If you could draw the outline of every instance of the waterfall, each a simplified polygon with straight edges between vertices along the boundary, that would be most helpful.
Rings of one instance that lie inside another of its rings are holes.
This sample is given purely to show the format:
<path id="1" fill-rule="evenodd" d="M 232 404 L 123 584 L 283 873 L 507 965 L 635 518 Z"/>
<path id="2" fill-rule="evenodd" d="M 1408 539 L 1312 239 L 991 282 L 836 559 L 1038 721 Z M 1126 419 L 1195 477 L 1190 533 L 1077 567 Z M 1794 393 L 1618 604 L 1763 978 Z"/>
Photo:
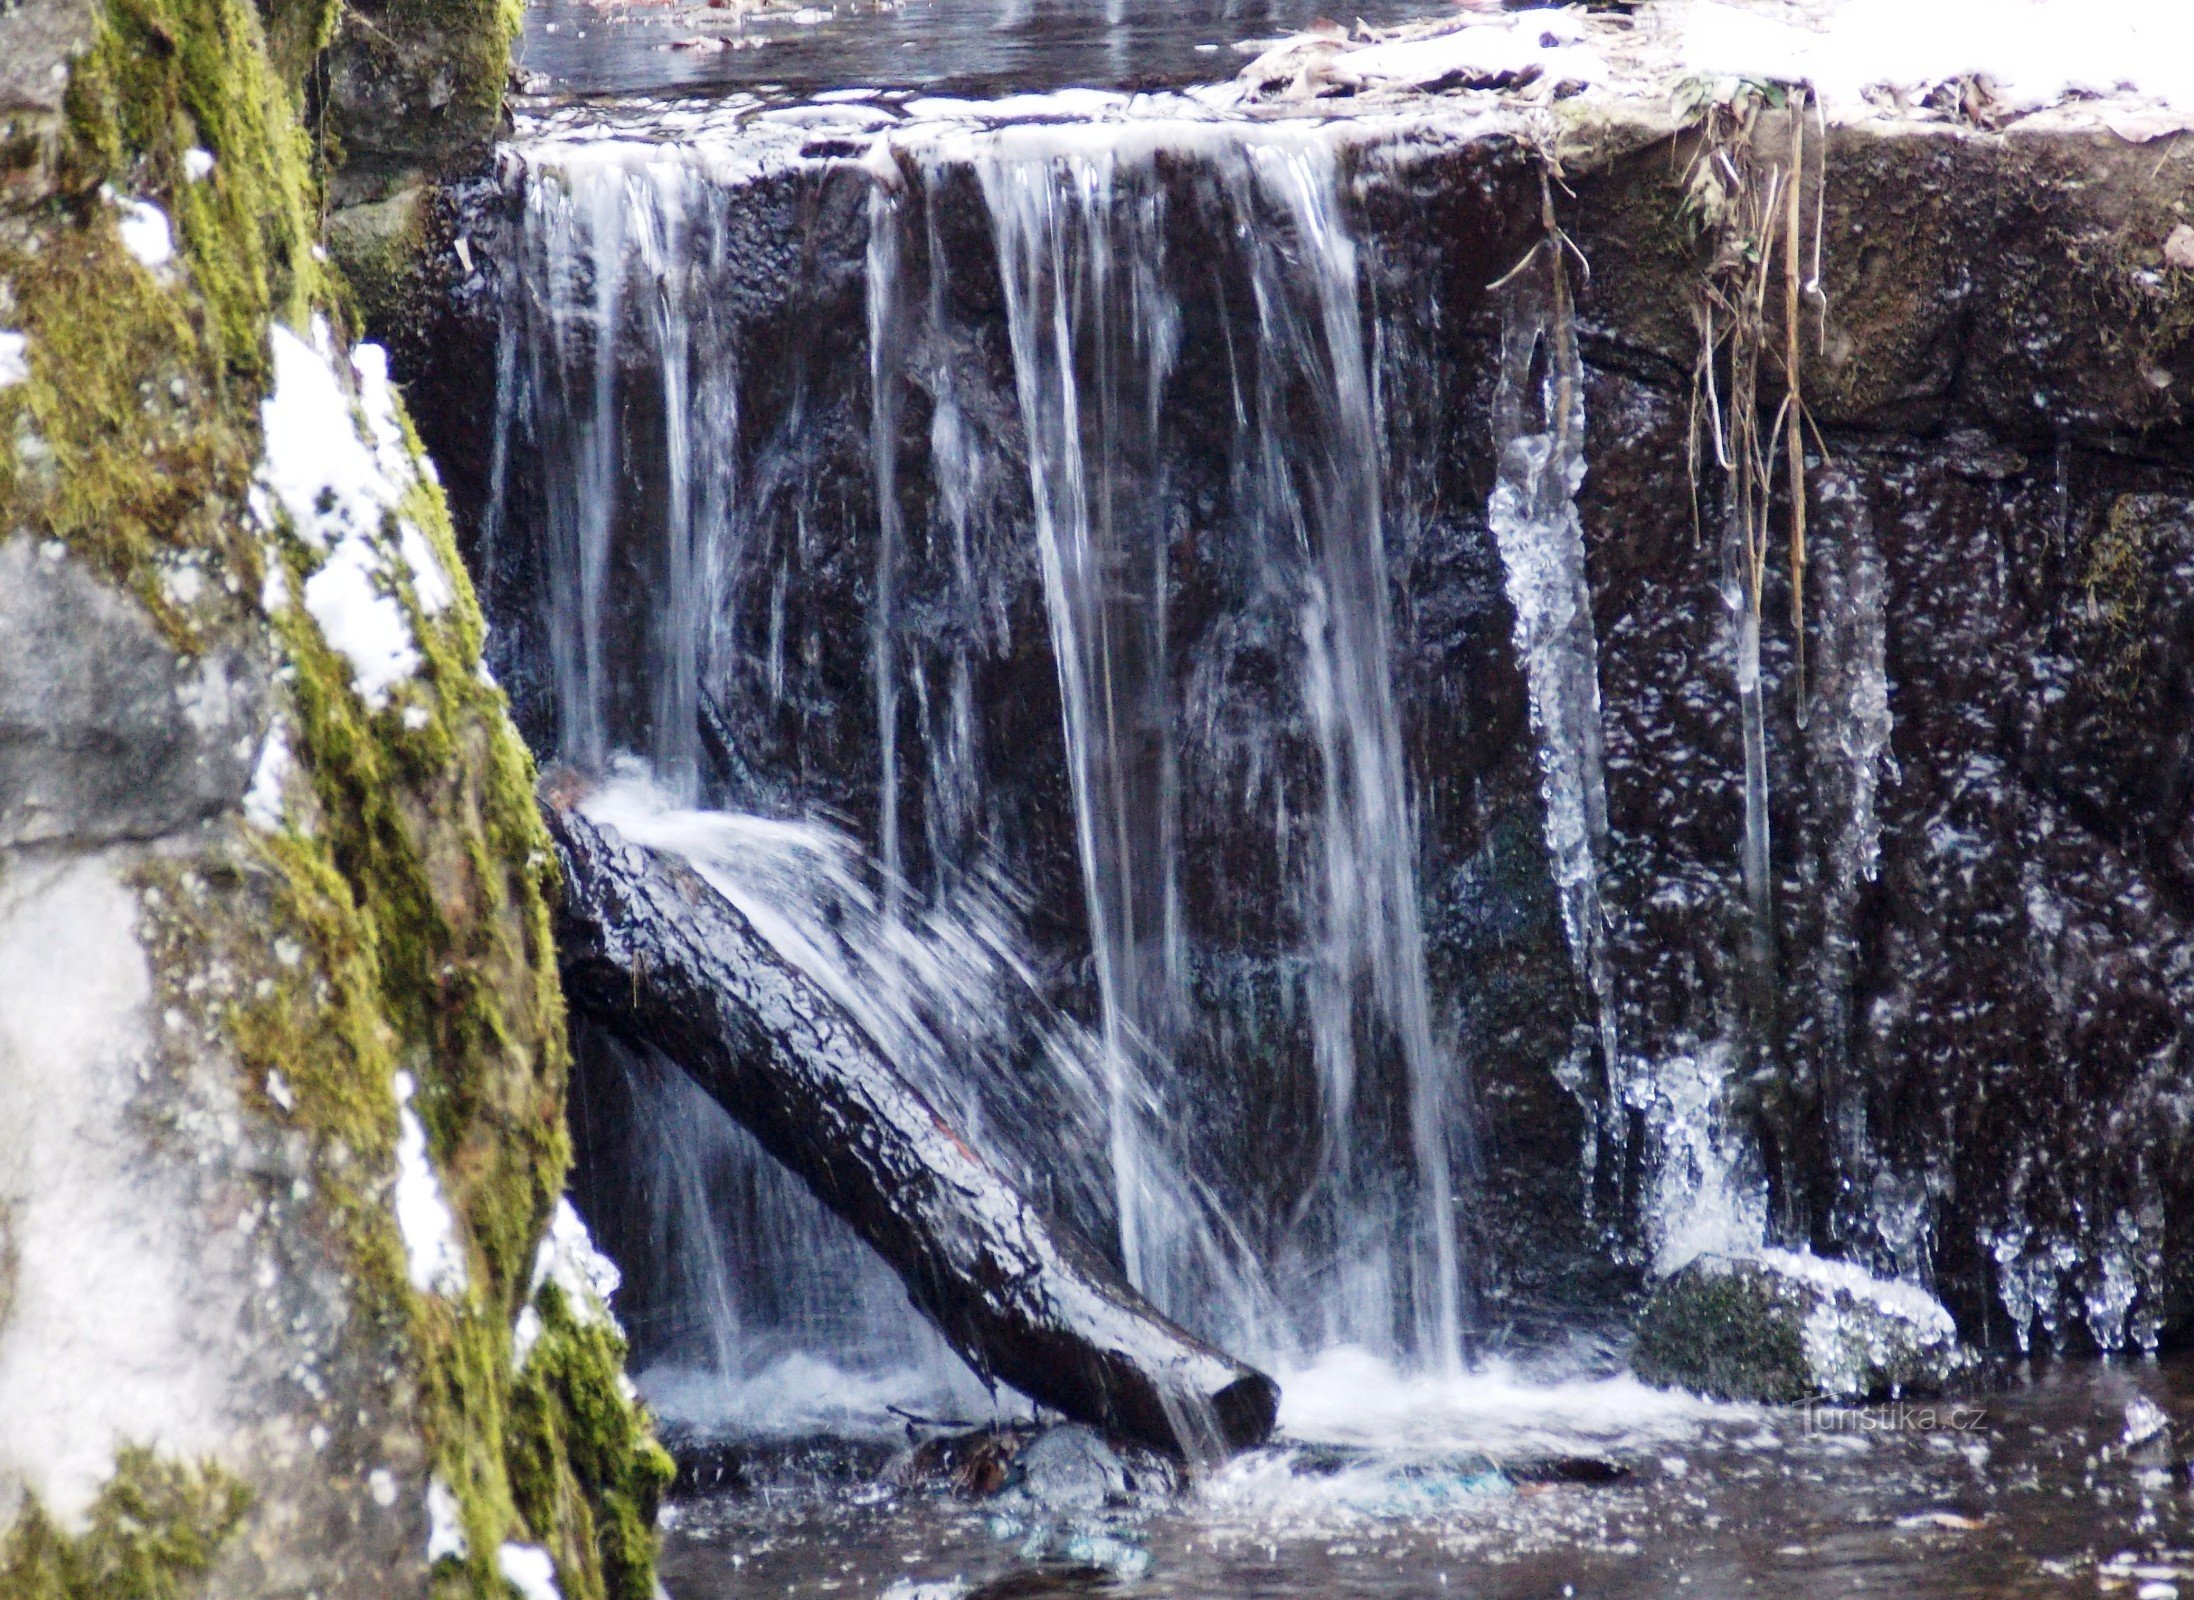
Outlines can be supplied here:
<path id="1" fill-rule="evenodd" d="M 1209 174 L 1207 238 L 1238 240 L 1253 325 L 1243 331 L 1254 356 L 1234 374 L 1233 512 L 1294 616 L 1297 700 L 1318 752 L 1318 857 L 1303 952 L 1322 1113 L 1318 1171 L 1286 1269 L 1300 1287 L 1277 1290 L 1305 1342 L 1362 1341 L 1451 1367 L 1460 1364 L 1463 1289 L 1450 1147 L 1458 1114 L 1451 1065 L 1435 1044 L 1427 997 L 1410 814 L 1392 686 L 1378 441 L 1354 246 L 1341 215 L 1334 150 L 1318 138 L 1232 135 L 1196 149 Z M 1177 353 L 1179 267 L 1167 258 L 1170 196 L 1153 151 L 1036 129 L 993 133 L 973 152 L 995 231 L 1060 688 L 1113 1107 L 1113 1156 L 1124 1252 L 1135 1281 L 1167 1305 L 1183 1301 L 1164 1197 L 1146 1188 L 1153 1078 L 1173 1078 L 1173 1044 L 1195 1003 L 1181 947 L 1180 774 L 1173 732 L 1186 711 L 1169 686 L 1169 551 L 1184 514 L 1166 479 L 1167 384 Z M 1368 1148 L 1358 1086 L 1366 1024 L 1396 1044 L 1405 1080 L 1413 1184 L 1401 1194 Z"/>
<path id="2" fill-rule="evenodd" d="M 894 662 L 897 565 L 903 534 L 897 476 L 901 260 L 895 174 L 884 171 L 871 189 L 866 260 L 866 301 L 870 382 L 871 452 L 877 522 L 875 585 L 870 605 L 871 665 L 880 765 L 878 785 L 880 849 L 890 910 L 896 917 L 904 891 L 904 862 L 899 823 L 898 680 Z"/>
<path id="3" fill-rule="evenodd" d="M 835 169 L 863 185 L 850 273 L 800 288 L 839 299 L 787 311 L 792 343 L 755 357 L 730 209 L 755 172 L 700 147 L 580 142 L 513 161 L 521 239 L 503 327 L 512 373 L 499 402 L 498 561 L 535 560 L 559 755 L 615 782 L 589 806 L 633 837 L 682 853 L 857 1018 L 983 1152 L 1109 1251 L 1164 1310 L 1252 1356 L 1287 1362 L 1340 1343 L 1449 1372 L 1462 1362 L 1469 1280 L 1458 1215 L 1475 1150 L 1466 1074 L 1434 1019 L 1417 882 L 1418 837 L 1394 684 L 1386 493 L 1367 319 L 1336 149 L 1322 131 L 1169 125 L 1100 129 L 1027 126 L 940 136 Z M 737 1229 L 691 1176 L 647 1184 L 652 1245 L 701 1306 L 762 1297 L 827 1230 L 821 1214 L 732 1248 L 723 1282 L 682 1266 L 669 1235 Z M 1050 848 L 1016 788 L 1056 759 L 1078 918 L 1024 886 Z M 1049 729 L 1032 728 L 995 676 L 1036 651 L 1057 688 Z M 732 1338 L 664 1354 L 726 1373 L 754 1356 Z M 665 1105 L 658 1067 L 615 1068 Z M 978 226 L 964 226 L 948 195 L 980 197 Z M 867 1327 L 856 1279 L 842 1324 Z M 821 175 L 801 205 L 838 204 Z"/>
<path id="4" fill-rule="evenodd" d="M 702 686 L 736 489 L 729 463 L 737 430 L 736 373 L 705 291 L 722 240 L 704 205 L 704 177 L 685 162 L 620 160 L 612 149 L 525 183 L 515 301 L 506 305 L 495 451 L 496 530 L 506 515 L 509 456 L 514 445 L 555 460 L 559 469 L 539 474 L 539 514 L 550 580 L 545 631 L 556 702 L 559 754 L 583 766 L 599 767 L 620 749 L 645 754 L 660 780 L 689 800 L 698 793 Z M 650 376 L 662 482 L 642 484 L 661 529 L 643 544 L 629 531 L 636 474 L 625 430 Z M 619 658 L 636 644 L 648 667 L 636 674 Z M 625 638 L 634 612 L 642 618 L 640 640 Z"/>
<path id="5" fill-rule="evenodd" d="M 844 1223 L 823 1208 L 684 1073 L 658 1056 L 589 1029 L 575 1043 L 592 1068 L 593 1093 L 579 1100 L 575 1118 L 639 1205 L 611 1206 L 599 1180 L 583 1195 L 609 1223 L 601 1241 L 626 1261 L 647 1264 L 647 1274 L 628 1277 L 620 1314 L 653 1357 L 640 1382 L 656 1415 L 674 1432 L 707 1437 L 731 1417 L 744 1429 L 789 1436 L 890 1424 L 886 1406 L 965 1419 L 991 1416 L 994 1403 L 937 1333 L 907 1311 L 905 1288 Z"/>
<path id="6" fill-rule="evenodd" d="M 1173 352 L 1173 306 L 1160 287 L 1160 196 L 1143 180 L 1120 193 L 1118 153 L 1103 145 L 1058 153 L 1040 135 L 997 140 L 980 153 L 978 169 L 994 222 L 1056 664 L 1101 1016 L 1121 1250 L 1131 1283 L 1164 1299 L 1173 1274 L 1173 1240 L 1163 1237 L 1166 1196 L 1151 1192 L 1145 1165 L 1153 1072 L 1163 1072 L 1182 995 L 1176 915 L 1175 786 L 1165 697 L 1165 527 L 1158 483 L 1157 402 Z"/>

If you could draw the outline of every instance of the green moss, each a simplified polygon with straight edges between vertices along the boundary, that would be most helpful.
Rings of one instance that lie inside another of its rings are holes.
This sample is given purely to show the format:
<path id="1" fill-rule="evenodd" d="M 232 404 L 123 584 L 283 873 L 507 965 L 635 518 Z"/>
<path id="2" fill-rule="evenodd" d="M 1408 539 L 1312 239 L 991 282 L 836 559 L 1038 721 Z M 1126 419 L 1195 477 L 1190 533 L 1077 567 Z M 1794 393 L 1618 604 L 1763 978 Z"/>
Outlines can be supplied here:
<path id="1" fill-rule="evenodd" d="M 538 1297 L 542 1326 L 513 1396 L 510 1457 L 514 1493 L 530 1525 L 562 1528 L 566 1541 L 553 1551 L 561 1573 L 585 1573 L 589 1589 L 613 1595 L 648 1594 L 652 1587 L 655 1513 L 659 1499 L 674 1477 L 674 1468 L 620 1388 L 625 1346 L 606 1322 L 577 1318 L 553 1282 Z"/>
<path id="2" fill-rule="evenodd" d="M 645 1600 L 652 1590 L 653 1512 L 664 1462 L 619 1380 L 623 1352 L 611 1333 L 553 1310 L 554 1333 L 522 1378 L 513 1375 L 510 1325 L 531 1291 L 531 1263 L 569 1162 L 562 1113 L 569 1063 L 550 927 L 554 861 L 533 802 L 533 767 L 478 659 L 483 631 L 439 489 L 422 473 L 395 513 L 422 533 L 454 581 L 456 600 L 430 618 L 406 580 L 401 591 L 423 661 L 386 707 L 370 710 L 304 610 L 285 604 L 270 621 L 297 772 L 289 828 L 277 835 L 229 829 L 190 856 L 155 859 L 138 876 L 161 1001 L 224 1039 L 241 1064 L 245 1103 L 306 1141 L 312 1223 L 349 1284 L 350 1343 L 388 1356 L 387 1420 L 415 1432 L 458 1497 L 473 1556 L 435 1576 L 438 1593 L 503 1597 L 493 1552 L 506 1539 L 552 1549 L 567 1600 Z M 339 286 L 318 261 L 319 179 L 299 111 L 302 67 L 326 41 L 333 13 L 325 0 L 255 10 L 243 0 L 107 0 L 69 90 L 67 128 L 53 191 L 0 219 L 0 313 L 29 336 L 30 381 L 0 391 L 0 527 L 60 541 L 142 603 L 182 650 L 267 638 L 256 600 L 271 564 L 297 595 L 321 557 L 287 533 L 265 540 L 246 513 L 269 367 L 267 326 L 335 308 Z M 224 1481 L 129 1455 L 91 1532 L 69 1541 L 33 1510 L 5 1538 L 9 1595 L 163 1596 L 204 1567 L 244 1509 Z M 415 1104 L 468 1251 L 470 1289 L 450 1299 L 413 1291 L 386 1194 L 398 1121 L 392 1081 L 401 1069 L 416 1080 Z M 465 34 L 459 80 L 492 99 L 517 11 L 507 0 L 426 9 Z M 123 248 L 108 190 L 160 204 L 178 235 L 174 264 L 149 270 Z M 188 606 L 172 598 L 166 576 L 186 559 L 208 580 Z M 216 158 L 210 177 L 192 182 L 183 156 L 198 147 Z"/>
<path id="3" fill-rule="evenodd" d="M 416 273 L 427 246 L 427 200 L 425 184 L 413 184 L 379 201 L 351 206 L 331 213 L 328 223 L 328 248 L 352 295 L 359 325 L 371 330 L 397 329 L 408 315 L 417 315 Z"/>
<path id="4" fill-rule="evenodd" d="M 2117 496 L 2089 545 L 2080 580 L 2085 614 L 2077 619 L 2094 643 L 2081 656 L 2094 662 L 2094 692 L 2113 731 L 2130 735 L 2150 726 L 2161 708 L 2152 703 L 2165 685 L 2156 668 L 2156 606 L 2169 569 L 2166 554 L 2176 541 L 2184 504 L 2168 496 L 2130 493 Z"/>
<path id="5" fill-rule="evenodd" d="M 140 1446 L 120 1451 L 115 1473 L 91 1507 L 84 1533 L 71 1537 L 60 1530 L 41 1508 L 32 1503 L 0 1542 L 0 1591 L 14 1600 L 178 1600 L 198 1594 L 222 1544 L 246 1514 L 251 1499 L 240 1483 L 210 1463 L 193 1466 L 166 1461 Z"/>
<path id="6" fill-rule="evenodd" d="M 108 0 L 68 90 L 68 133 L 57 190 L 0 233 L 0 284 L 10 285 L 15 325 L 29 337 L 29 381 L 0 392 L 0 523 L 64 541 L 141 600 L 183 648 L 198 644 L 198 624 L 168 601 L 160 582 L 160 558 L 189 550 L 214 553 L 245 584 L 256 570 L 255 547 L 238 516 L 257 449 L 256 413 L 270 317 L 297 318 L 327 287 L 312 254 L 316 193 L 294 97 L 268 70 L 256 13 L 240 0 Z M 174 225 L 177 263 L 156 273 L 123 249 L 108 192 L 158 203 Z M 196 147 L 215 156 L 212 175 L 193 183 L 184 172 L 183 153 Z"/>
<path id="7" fill-rule="evenodd" d="M 1671 1279 L 1649 1304 L 1640 1321 L 1633 1354 L 1634 1369 L 1648 1382 L 1726 1397 L 1789 1403 L 1808 1399 L 1814 1390 L 1804 1352 L 1802 1322 L 1770 1280 L 1743 1270 L 1710 1274 L 1692 1269 Z"/>

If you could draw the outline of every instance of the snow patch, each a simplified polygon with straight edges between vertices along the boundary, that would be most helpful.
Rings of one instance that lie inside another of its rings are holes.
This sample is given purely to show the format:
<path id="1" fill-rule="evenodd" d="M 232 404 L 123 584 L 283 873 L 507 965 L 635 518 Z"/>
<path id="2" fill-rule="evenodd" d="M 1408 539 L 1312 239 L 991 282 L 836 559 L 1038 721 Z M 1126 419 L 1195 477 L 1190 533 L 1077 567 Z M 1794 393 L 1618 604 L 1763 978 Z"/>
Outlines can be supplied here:
<path id="1" fill-rule="evenodd" d="M 254 486 L 268 498 L 254 501 L 263 523 L 279 507 L 296 536 L 328 559 L 304 584 L 303 602 L 329 644 L 349 661 L 356 689 L 371 710 L 385 707 L 391 689 L 417 672 L 422 661 L 380 540 L 390 515 L 416 478 L 380 347 L 362 343 L 351 357 L 360 397 L 356 412 L 331 360 L 332 335 L 324 319 L 315 317 L 310 342 L 280 324 L 270 332 L 276 383 L 260 409 L 266 450 Z M 430 561 L 416 582 L 423 610 L 446 606 L 452 592 L 446 572 Z M 261 598 L 271 612 L 279 602 L 270 562 L 269 591 Z M 403 559 L 419 568 L 407 550 Z"/>
<path id="2" fill-rule="evenodd" d="M 28 353 L 28 337 L 23 333 L 10 330 L 0 330 L 0 390 L 28 381 L 29 376 Z"/>
<path id="3" fill-rule="evenodd" d="M 543 1321 L 537 1308 L 530 1303 L 521 1310 L 512 1330 L 512 1368 L 514 1372 L 522 1371 L 544 1330 Z"/>
<path id="4" fill-rule="evenodd" d="M 422 530 L 408 518 L 399 521 L 399 551 L 411 573 L 414 595 L 422 612 L 430 618 L 440 616 L 454 602 L 455 592 L 445 567 Z"/>
<path id="5" fill-rule="evenodd" d="M 1884 86 L 1911 94 L 1970 76 L 1984 77 L 1995 101 L 2013 111 L 2040 109 L 2076 93 L 2145 95 L 2184 111 L 2194 111 L 2194 8 L 2145 0 L 1927 0 L 1844 0 L 1813 19 L 1814 25 L 1720 3 L 1700 4 L 1687 18 L 1682 46 L 1683 63 L 1695 74 L 1811 82 L 1831 111 L 1864 109 L 1868 90 Z"/>
<path id="6" fill-rule="evenodd" d="M 202 182 L 212 174 L 216 165 L 215 156 L 201 147 L 191 147 L 184 152 L 182 159 L 186 178 L 193 183 Z"/>
<path id="7" fill-rule="evenodd" d="M 464 1293 L 469 1278 L 454 1219 L 429 1157 L 426 1133 L 410 1103 L 416 1088 L 410 1072 L 398 1071 L 394 1084 L 399 1110 L 398 1169 L 394 1201 L 397 1220 L 406 1251 L 409 1280 L 415 1290 L 450 1296 Z"/>
<path id="8" fill-rule="evenodd" d="M 365 537 L 350 537 L 338 544 L 323 567 L 304 582 L 304 603 L 329 645 L 349 661 L 356 690 L 370 710 L 386 706 L 391 688 L 413 676 L 421 663 L 408 620 L 397 597 L 381 586 L 386 580 L 385 564 L 378 548 Z"/>
<path id="9" fill-rule="evenodd" d="M 277 716 L 271 724 L 255 765 L 252 779 L 243 800 L 243 813 L 248 822 L 263 831 L 279 832 L 284 822 L 284 786 L 295 764 L 288 740 L 286 720 Z"/>
<path id="10" fill-rule="evenodd" d="M 393 484 L 406 487 L 414 475 L 413 456 L 397 413 L 395 389 L 389 377 L 386 348 L 373 342 L 362 342 L 355 346 L 349 358 L 358 383 L 359 403 L 382 473 Z"/>
<path id="11" fill-rule="evenodd" d="M 315 345 L 327 339 L 325 320 L 315 317 L 313 344 L 278 323 L 270 333 L 276 383 L 260 409 L 266 452 L 257 476 L 288 516 L 293 532 L 315 549 L 325 551 L 347 537 L 373 535 L 402 494 L 361 434 L 333 366 Z"/>
<path id="12" fill-rule="evenodd" d="M 497 1551 L 497 1570 L 524 1600 L 563 1600 L 555 1579 L 553 1560 L 545 1549 L 538 1546 L 505 1542 Z"/>
<path id="13" fill-rule="evenodd" d="M 120 213 L 118 226 L 124 246 L 139 263 L 149 269 L 158 269 L 168 264 L 174 256 L 173 236 L 167 216 L 158 206 L 143 200 L 118 201 Z"/>
<path id="14" fill-rule="evenodd" d="M 608 1307 L 622 1280 L 616 1265 L 595 1248 L 584 1222 L 567 1199 L 559 1199 L 548 1231 L 536 1253 L 530 1289 L 534 1294 L 552 1280 L 563 1294 L 575 1317 L 583 1323 L 612 1320 Z"/>
<path id="15" fill-rule="evenodd" d="M 430 1564 L 446 1559 L 462 1563 L 470 1558 L 469 1540 L 462 1522 L 460 1505 L 454 1492 L 440 1474 L 430 1478 L 426 1496 L 429 1531 L 426 1558 Z"/>
<path id="16" fill-rule="evenodd" d="M 1352 50 L 1339 58 L 1341 71 L 1365 80 L 1425 86 L 1446 79 L 1544 78 L 1556 82 L 1600 83 L 1612 74 L 1603 56 L 1582 43 L 1579 19 L 1559 11 L 1534 11 L 1499 21 L 1483 21 L 1429 37 L 1396 40 Z"/>

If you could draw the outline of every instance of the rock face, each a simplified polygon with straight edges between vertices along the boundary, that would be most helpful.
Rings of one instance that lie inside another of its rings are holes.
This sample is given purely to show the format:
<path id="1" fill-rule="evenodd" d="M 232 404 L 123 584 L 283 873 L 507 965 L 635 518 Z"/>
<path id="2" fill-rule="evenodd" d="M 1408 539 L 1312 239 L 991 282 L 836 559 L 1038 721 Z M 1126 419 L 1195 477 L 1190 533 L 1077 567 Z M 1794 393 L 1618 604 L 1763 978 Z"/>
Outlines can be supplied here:
<path id="1" fill-rule="evenodd" d="M 1750 1257 L 1701 1256 L 1671 1275 L 1653 1293 L 1638 1326 L 1632 1365 L 1646 1381 L 1730 1399 L 1789 1403 L 1813 1399 L 1844 1401 L 1939 1393 L 1956 1382 L 1969 1366 L 1949 1313 L 1931 1296 L 1913 1286 L 1879 1280 L 1848 1264 L 1784 1251 L 1765 1251 Z"/>
<path id="2" fill-rule="evenodd" d="M 0 542 L 0 632 L 11 644 L 0 664 L 0 847 L 155 838 L 187 829 L 234 805 L 245 787 L 268 708 L 265 662 L 233 647 L 181 658 L 142 608 L 99 581 L 57 541 L 40 548 L 28 535 Z"/>
<path id="3" fill-rule="evenodd" d="M 565 1170 L 563 1012 L 546 922 L 552 879 L 525 754 L 478 659 L 482 632 L 438 488 L 372 346 L 347 344 L 312 230 L 318 184 L 283 43 L 321 38 L 328 11 L 185 1 L 31 6 L 0 13 L 6 209 L 0 211 L 0 1412 L 0 1591 L 41 1600 L 140 1593 L 275 1596 L 502 1595 L 501 1567 L 552 1571 L 566 1600 L 651 1593 L 654 1499 L 669 1470 L 621 1385 L 621 1343 L 572 1222 L 550 1229 Z"/>

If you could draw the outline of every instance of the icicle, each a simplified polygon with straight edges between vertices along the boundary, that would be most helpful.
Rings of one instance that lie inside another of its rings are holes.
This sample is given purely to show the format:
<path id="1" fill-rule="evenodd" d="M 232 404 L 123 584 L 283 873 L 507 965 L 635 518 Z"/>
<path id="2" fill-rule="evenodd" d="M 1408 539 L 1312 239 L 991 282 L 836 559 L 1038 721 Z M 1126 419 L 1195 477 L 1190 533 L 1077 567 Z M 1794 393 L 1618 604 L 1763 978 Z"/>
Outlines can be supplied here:
<path id="1" fill-rule="evenodd" d="M 1596 639 L 1582 526 L 1575 496 L 1585 476 L 1583 375 L 1557 242 L 1550 238 L 1537 247 L 1532 263 L 1502 286 L 1503 352 L 1493 411 L 1497 474 L 1487 516 L 1502 557 L 1518 652 L 1526 670 L 1546 815 L 1546 842 L 1573 962 L 1595 1009 L 1600 1052 L 1609 1087 L 1620 1078 L 1618 1020 L 1600 879 L 1608 832 Z"/>

